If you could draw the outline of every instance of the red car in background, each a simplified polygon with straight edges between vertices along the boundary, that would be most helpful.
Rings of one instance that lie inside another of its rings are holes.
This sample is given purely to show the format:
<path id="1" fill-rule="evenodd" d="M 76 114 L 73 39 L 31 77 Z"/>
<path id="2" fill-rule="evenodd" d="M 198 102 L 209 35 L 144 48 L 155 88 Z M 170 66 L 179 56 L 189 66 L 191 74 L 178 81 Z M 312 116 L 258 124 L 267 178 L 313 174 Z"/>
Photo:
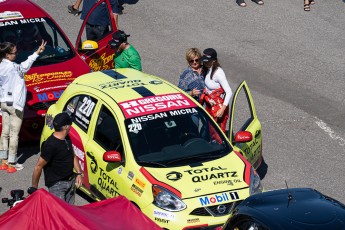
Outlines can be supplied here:
<path id="1" fill-rule="evenodd" d="M 27 101 L 24 111 L 24 118 L 20 134 L 20 141 L 26 141 L 39 140 L 44 121 L 44 117 L 49 106 L 57 100 L 68 85 L 77 77 L 88 72 L 114 68 L 113 60 L 114 50 L 111 49 L 108 43 L 112 38 L 112 33 L 117 30 L 114 20 L 109 0 L 100 0 L 90 11 L 87 17 L 83 22 L 76 43 L 75 49 L 66 35 L 57 24 L 51 16 L 36 4 L 28 0 L 0 0 L 0 42 L 8 41 L 17 45 L 18 54 L 16 60 L 17 64 L 23 61 L 37 49 L 42 40 L 47 41 L 46 49 L 34 63 L 32 67 L 25 76 L 26 85 L 28 90 Z M 109 32 L 102 38 L 97 41 L 90 41 L 86 39 L 85 25 L 88 17 L 96 7 L 103 7 L 107 7 L 110 19 Z M 3 125 L 0 121 L 0 133 Z"/>

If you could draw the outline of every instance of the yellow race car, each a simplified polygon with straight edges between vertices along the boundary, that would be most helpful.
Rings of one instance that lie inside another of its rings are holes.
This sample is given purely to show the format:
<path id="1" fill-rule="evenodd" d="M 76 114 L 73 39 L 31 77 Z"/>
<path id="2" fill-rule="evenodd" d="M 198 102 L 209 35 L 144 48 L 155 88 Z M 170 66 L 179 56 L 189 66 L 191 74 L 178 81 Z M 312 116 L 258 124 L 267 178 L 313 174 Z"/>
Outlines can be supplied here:
<path id="1" fill-rule="evenodd" d="M 258 166 L 261 161 L 261 126 L 256 116 L 255 108 L 246 82 L 241 83 L 233 97 L 229 137 L 225 135 L 200 104 L 172 84 L 160 78 L 132 69 L 117 69 L 90 73 L 81 76 L 74 80 L 63 93 L 57 103 L 51 106 L 48 110 L 41 139 L 41 146 L 53 131 L 52 121 L 55 115 L 63 111 L 69 113 L 73 120 L 69 137 L 84 174 L 83 185 L 80 189 L 95 200 L 100 200 L 120 195 L 125 196 L 145 214 L 164 229 L 213 229 L 224 224 L 235 206 L 249 196 L 263 191 L 260 179 L 251 164 Z M 241 104 L 241 109 L 238 109 L 237 103 Z M 240 126 L 237 120 L 243 122 Z"/>

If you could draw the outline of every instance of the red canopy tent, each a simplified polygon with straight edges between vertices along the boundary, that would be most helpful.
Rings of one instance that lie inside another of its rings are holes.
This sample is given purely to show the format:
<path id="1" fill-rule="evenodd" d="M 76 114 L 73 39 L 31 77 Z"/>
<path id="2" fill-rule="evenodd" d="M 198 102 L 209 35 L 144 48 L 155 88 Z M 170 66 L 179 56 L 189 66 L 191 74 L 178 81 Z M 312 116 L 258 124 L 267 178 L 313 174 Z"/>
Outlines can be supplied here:
<path id="1" fill-rule="evenodd" d="M 0 229 L 12 229 L 45 230 L 64 229 L 68 230 L 75 229 L 81 230 L 88 229 L 96 230 L 100 229 L 105 230 L 109 229 L 113 230 L 136 229 L 140 230 L 144 229 L 157 230 L 161 228 L 145 215 L 125 197 L 121 196 L 81 206 L 77 206 L 71 205 L 56 197 L 43 189 L 39 189 L 23 201 L 0 216 Z"/>

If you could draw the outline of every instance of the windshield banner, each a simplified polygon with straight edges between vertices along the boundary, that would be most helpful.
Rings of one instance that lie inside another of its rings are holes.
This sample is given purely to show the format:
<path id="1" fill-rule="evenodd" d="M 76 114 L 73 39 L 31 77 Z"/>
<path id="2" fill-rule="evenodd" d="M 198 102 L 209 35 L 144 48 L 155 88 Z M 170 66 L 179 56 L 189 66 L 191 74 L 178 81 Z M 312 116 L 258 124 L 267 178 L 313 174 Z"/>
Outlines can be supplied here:
<path id="1" fill-rule="evenodd" d="M 174 94 L 168 94 L 156 96 L 152 96 L 123 102 L 119 103 L 120 106 L 124 114 L 127 119 L 129 118 L 146 115 L 159 112 L 165 111 L 176 110 L 186 108 L 196 107 L 196 104 L 190 99 L 184 95 L 180 93 Z"/>

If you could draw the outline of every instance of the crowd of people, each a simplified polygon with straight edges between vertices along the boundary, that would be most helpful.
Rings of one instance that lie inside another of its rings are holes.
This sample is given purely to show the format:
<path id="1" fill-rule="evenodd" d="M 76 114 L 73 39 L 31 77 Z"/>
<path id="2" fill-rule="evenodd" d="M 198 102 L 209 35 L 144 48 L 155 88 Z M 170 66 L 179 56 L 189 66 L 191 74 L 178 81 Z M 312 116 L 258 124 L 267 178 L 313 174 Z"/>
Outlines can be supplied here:
<path id="1" fill-rule="evenodd" d="M 17 163 L 18 136 L 21 127 L 27 90 L 25 84 L 24 75 L 39 56 L 45 50 L 46 42 L 42 38 L 42 43 L 33 54 L 29 56 L 27 60 L 19 64 L 15 63 L 17 51 L 16 44 L 7 41 L 0 44 L 0 97 L 2 116 L 2 130 L 0 142 L 0 158 L 1 162 L 0 169 L 10 173 L 23 169 L 23 165 Z M 41 148 L 41 153 L 33 172 L 31 186 L 28 191 L 33 192 L 37 189 L 42 172 L 44 173 L 45 184 L 49 191 L 69 203 L 74 203 L 74 188 L 81 186 L 83 176 L 79 165 L 68 137 L 69 132 L 72 122 L 69 116 L 65 113 L 59 113 L 53 120 L 54 131 Z M 179 77 L 178 86 L 206 108 L 225 134 L 227 121 L 229 117 L 229 103 L 232 95 L 232 91 L 224 71 L 220 65 L 216 49 L 208 48 L 201 53 L 198 48 L 188 48 L 186 54 L 187 67 Z M 113 33 L 109 46 L 115 49 L 114 62 L 115 68 L 131 68 L 141 71 L 142 67 L 139 52 L 126 39 L 130 36 L 120 29 Z M 103 13 L 104 8 L 99 8 L 99 11 L 93 12 L 94 16 L 88 18 L 86 26 L 87 39 L 96 39 L 107 32 L 110 18 L 103 17 L 101 21 L 99 14 L 106 15 Z M 134 4 L 138 1 L 112 0 L 113 13 L 118 15 L 123 9 L 122 4 Z M 96 1 L 84 0 L 80 18 L 85 19 L 85 17 Z M 75 15 L 79 15 L 79 10 L 82 0 L 77 0 L 74 5 L 68 6 L 69 12 Z M 118 18 L 114 17 L 117 23 Z"/>

